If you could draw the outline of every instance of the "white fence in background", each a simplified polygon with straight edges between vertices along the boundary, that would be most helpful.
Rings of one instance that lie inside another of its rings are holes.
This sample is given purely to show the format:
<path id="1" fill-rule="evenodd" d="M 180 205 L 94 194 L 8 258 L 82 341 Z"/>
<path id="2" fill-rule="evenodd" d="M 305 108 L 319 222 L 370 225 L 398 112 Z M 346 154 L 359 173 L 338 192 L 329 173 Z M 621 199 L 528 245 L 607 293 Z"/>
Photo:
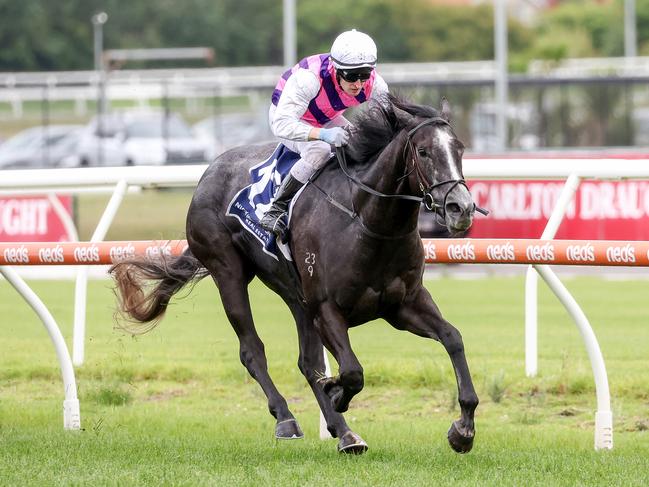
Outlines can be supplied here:
<path id="1" fill-rule="evenodd" d="M 23 103 L 29 101 L 40 101 L 45 97 L 50 100 L 75 100 L 77 113 L 86 114 L 88 103 L 97 101 L 100 88 L 105 82 L 106 92 L 107 99 L 129 100 L 144 104 L 149 100 L 168 97 L 189 100 L 202 97 L 244 95 L 250 96 L 251 90 L 272 90 L 278 78 L 287 68 L 282 66 L 255 66 L 249 67 L 192 68 L 132 70 L 116 70 L 107 72 L 104 81 L 96 71 L 0 73 L 0 102 L 9 103 L 14 117 L 20 117 L 23 112 Z M 395 86 L 422 83 L 428 84 L 451 80 L 493 80 L 495 76 L 495 66 L 493 61 L 470 61 L 465 62 L 411 63 L 381 63 L 381 73 L 390 85 Z"/>
<path id="2" fill-rule="evenodd" d="M 132 167 L 3 171 L 0 180 L 0 193 L 49 193 L 112 189 L 113 195 L 93 235 L 93 241 L 103 240 L 126 191 L 133 186 L 150 188 L 195 186 L 205 169 L 205 165 L 194 166 Z M 468 159 L 464 161 L 465 178 L 502 179 L 566 179 L 566 184 L 542 237 L 547 240 L 553 238 L 564 215 L 567 206 L 582 179 L 649 178 L 649 160 L 591 159 Z M 529 266 L 526 280 L 525 345 L 527 374 L 533 377 L 537 372 L 537 272 L 540 274 L 574 319 L 583 339 L 591 361 L 596 385 L 597 406 L 595 432 L 595 449 L 612 449 L 612 419 L 608 382 L 602 354 L 592 329 L 586 317 L 570 294 L 547 264 Z M 0 266 L 0 271 L 36 311 L 46 327 L 56 349 L 63 375 L 65 390 L 64 413 L 64 426 L 68 429 L 80 429 L 80 417 L 72 361 L 58 326 L 43 304 L 12 268 Z M 75 296 L 75 318 L 73 343 L 74 365 L 82 365 L 84 358 L 85 314 L 85 270 L 79 271 Z"/>

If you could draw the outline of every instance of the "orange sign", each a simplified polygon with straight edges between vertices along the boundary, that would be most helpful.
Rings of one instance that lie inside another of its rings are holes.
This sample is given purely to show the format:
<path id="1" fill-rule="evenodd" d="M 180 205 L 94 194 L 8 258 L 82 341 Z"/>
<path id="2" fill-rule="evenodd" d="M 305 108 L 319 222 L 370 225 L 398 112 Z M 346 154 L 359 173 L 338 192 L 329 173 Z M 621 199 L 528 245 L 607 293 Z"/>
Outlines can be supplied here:
<path id="1" fill-rule="evenodd" d="M 621 266 L 649 266 L 649 241 L 548 240 L 528 239 L 422 239 L 426 263 L 487 263 Z M 132 257 L 141 257 L 153 260 L 180 255 L 187 249 L 187 240 L 170 240 L 166 241 L 115 241 L 91 243 L 87 242 L 46 242 L 0 243 L 0 265 L 93 265 L 112 264 Z"/>

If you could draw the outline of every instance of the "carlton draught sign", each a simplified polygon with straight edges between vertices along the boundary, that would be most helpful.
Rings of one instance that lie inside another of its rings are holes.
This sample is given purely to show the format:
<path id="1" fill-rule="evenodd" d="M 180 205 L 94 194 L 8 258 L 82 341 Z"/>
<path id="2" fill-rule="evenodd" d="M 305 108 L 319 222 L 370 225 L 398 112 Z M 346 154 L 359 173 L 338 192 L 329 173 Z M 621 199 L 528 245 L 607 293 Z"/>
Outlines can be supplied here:
<path id="1" fill-rule="evenodd" d="M 649 181 L 628 180 L 624 181 L 585 181 L 581 183 L 567 210 L 555 238 L 562 239 L 633 240 L 649 240 Z M 540 238 L 564 186 L 564 181 L 527 181 L 509 180 L 505 181 L 473 180 L 468 183 L 476 205 L 490 210 L 490 214 L 486 217 L 477 214 L 468 236 L 475 238 Z"/>
<path id="2" fill-rule="evenodd" d="M 7 242 L 22 242 L 39 241 L 43 242 L 62 241 L 67 241 L 69 238 L 63 224 L 46 196 L 14 196 L 12 197 L 0 197 L 0 241 Z M 71 214 L 72 198 L 67 196 L 58 198 L 66 210 Z"/>

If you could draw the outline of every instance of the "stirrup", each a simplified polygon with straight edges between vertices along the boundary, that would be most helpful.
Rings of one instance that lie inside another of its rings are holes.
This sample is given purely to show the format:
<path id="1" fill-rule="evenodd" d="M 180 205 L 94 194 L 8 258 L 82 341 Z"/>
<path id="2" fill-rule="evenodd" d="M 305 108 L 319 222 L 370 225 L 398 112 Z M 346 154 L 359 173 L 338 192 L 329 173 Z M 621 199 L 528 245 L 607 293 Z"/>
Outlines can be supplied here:
<path id="1" fill-rule="evenodd" d="M 286 231 L 286 225 L 284 222 L 283 218 L 286 213 L 282 212 L 275 216 L 269 211 L 260 221 L 260 226 L 265 230 L 274 234 L 283 241 L 285 237 Z"/>

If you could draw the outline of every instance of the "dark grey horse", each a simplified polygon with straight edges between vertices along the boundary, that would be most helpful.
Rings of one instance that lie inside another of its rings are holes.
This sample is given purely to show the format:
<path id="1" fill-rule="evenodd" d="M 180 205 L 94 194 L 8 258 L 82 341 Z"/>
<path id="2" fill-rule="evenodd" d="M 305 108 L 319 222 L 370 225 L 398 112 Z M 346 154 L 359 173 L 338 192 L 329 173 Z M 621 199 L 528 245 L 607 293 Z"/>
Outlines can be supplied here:
<path id="1" fill-rule="evenodd" d="M 446 348 L 453 365 L 458 386 L 461 417 L 452 424 L 447 436 L 452 448 L 460 453 L 471 450 L 474 436 L 474 412 L 478 401 L 465 357 L 461 334 L 444 319 L 423 283 L 424 253 L 417 227 L 418 213 L 422 201 L 443 220 L 451 232 L 464 232 L 471 224 L 475 207 L 462 175 L 463 146 L 450 127 L 448 104 L 443 99 L 441 112 L 391 97 L 388 106 L 375 105 L 359 116 L 351 142 L 305 189 L 292 208 L 290 246 L 294 262 L 270 258 L 235 218 L 225 216 L 225 211 L 234 195 L 249 182 L 249 167 L 268 157 L 274 146 L 268 145 L 238 148 L 225 153 L 207 168 L 197 187 L 188 212 L 186 229 L 189 248 L 182 256 L 158 263 L 133 260 L 114 265 L 112 272 L 118 287 L 122 311 L 135 322 L 153 323 L 163 315 L 171 297 L 189 282 L 210 274 L 217 285 L 225 311 L 240 341 L 240 360 L 267 395 L 270 413 L 276 418 L 275 437 L 289 439 L 303 436 L 298 423 L 268 374 L 264 346 L 254 327 L 247 286 L 256 275 L 285 301 L 297 324 L 300 350 L 298 366 L 312 388 L 332 436 L 339 438 L 338 451 L 362 454 L 368 447 L 361 437 L 350 430 L 342 414 L 364 386 L 363 369 L 351 347 L 347 329 L 381 317 L 396 328 L 439 341 Z M 326 377 L 322 344 L 331 352 L 340 367 L 336 377 Z M 148 292 L 144 287 L 153 280 L 155 286 Z"/>

